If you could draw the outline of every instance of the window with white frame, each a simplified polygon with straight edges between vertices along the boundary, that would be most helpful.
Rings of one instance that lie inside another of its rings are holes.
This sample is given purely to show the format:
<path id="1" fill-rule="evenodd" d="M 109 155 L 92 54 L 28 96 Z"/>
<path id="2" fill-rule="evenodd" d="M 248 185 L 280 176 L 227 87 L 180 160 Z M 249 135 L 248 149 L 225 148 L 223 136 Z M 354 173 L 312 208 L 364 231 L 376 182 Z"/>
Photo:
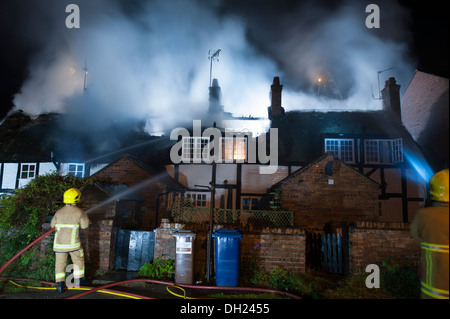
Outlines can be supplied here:
<path id="1" fill-rule="evenodd" d="M 199 137 L 183 137 L 182 142 L 182 160 L 185 162 L 190 162 L 191 160 L 195 162 L 201 162 L 202 158 L 205 159 L 209 159 L 210 154 L 209 153 L 209 142 L 210 142 L 209 138 Z M 206 155 L 206 158 L 202 157 Z"/>
<path id="2" fill-rule="evenodd" d="M 242 197 L 242 209 L 245 210 L 257 210 L 258 208 L 259 199 L 258 197 L 250 196 L 245 196 L 247 197 Z"/>
<path id="3" fill-rule="evenodd" d="M 395 164 L 396 163 L 403 162 L 403 148 L 402 139 L 400 138 L 401 139 L 396 139 L 392 141 L 393 160 Z"/>
<path id="4" fill-rule="evenodd" d="M 232 137 L 226 137 L 222 138 L 222 156 L 223 160 L 227 161 L 240 161 L 242 162 L 246 160 L 246 137 L 238 137 L 234 136 Z"/>
<path id="5" fill-rule="evenodd" d="M 68 175 L 79 177 L 84 177 L 84 164 L 70 163 L 68 165 Z"/>
<path id="6" fill-rule="evenodd" d="M 365 151 L 365 163 L 390 164 L 394 163 L 403 162 L 403 154 L 402 139 L 368 139 L 364 141 Z"/>
<path id="7" fill-rule="evenodd" d="M 207 202 L 208 198 L 207 193 L 201 192 L 188 192 L 190 193 L 186 193 L 185 196 L 187 198 L 192 202 L 194 207 L 207 207 L 208 201 Z"/>
<path id="8" fill-rule="evenodd" d="M 331 152 L 337 157 L 343 161 L 351 163 L 355 162 L 354 155 L 354 139 L 328 138 L 325 138 L 325 152 Z"/>
<path id="9" fill-rule="evenodd" d="M 199 163 L 203 160 L 207 161 L 211 159 L 210 139 L 206 137 L 183 137 L 182 142 L 182 161 L 186 163 L 194 162 L 195 163 Z M 243 162 L 246 160 L 247 152 L 247 141 L 246 137 L 229 136 L 231 137 L 220 137 L 220 151 L 222 156 L 221 159 L 226 162 Z"/>
<path id="10" fill-rule="evenodd" d="M 21 173 L 20 178 L 23 179 L 27 179 L 34 178 L 36 174 L 36 165 L 34 164 L 22 164 L 21 167 Z"/>

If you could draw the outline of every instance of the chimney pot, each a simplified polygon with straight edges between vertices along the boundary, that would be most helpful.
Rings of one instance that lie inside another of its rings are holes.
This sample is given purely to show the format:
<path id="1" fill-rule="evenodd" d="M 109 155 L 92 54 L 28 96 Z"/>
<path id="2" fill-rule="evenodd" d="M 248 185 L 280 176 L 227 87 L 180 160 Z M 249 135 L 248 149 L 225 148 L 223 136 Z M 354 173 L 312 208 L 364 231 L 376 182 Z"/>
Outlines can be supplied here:
<path id="1" fill-rule="evenodd" d="M 275 78 L 274 76 L 273 83 L 275 85 L 280 85 L 280 80 L 278 76 L 276 76 Z"/>
<path id="2" fill-rule="evenodd" d="M 397 84 L 394 77 L 390 77 L 389 79 L 385 81 L 385 86 L 381 92 L 383 104 L 383 110 L 390 112 L 396 116 L 401 120 L 401 116 L 400 93 L 400 85 Z"/>
<path id="3" fill-rule="evenodd" d="M 282 90 L 283 86 L 281 85 L 280 84 L 280 80 L 278 76 L 273 77 L 273 83 L 271 86 L 271 105 L 269 108 L 269 119 L 271 120 L 276 119 L 280 119 L 285 113 L 284 108 L 283 108 L 281 103 L 282 99 Z"/>

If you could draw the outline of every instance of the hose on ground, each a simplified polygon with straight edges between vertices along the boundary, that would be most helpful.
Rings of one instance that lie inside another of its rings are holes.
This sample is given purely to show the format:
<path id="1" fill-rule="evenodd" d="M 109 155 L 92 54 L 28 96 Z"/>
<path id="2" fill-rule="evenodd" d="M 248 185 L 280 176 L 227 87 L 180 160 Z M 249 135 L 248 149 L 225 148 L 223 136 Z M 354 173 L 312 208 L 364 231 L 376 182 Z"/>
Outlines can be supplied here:
<path id="1" fill-rule="evenodd" d="M 177 284 L 176 288 L 177 287 L 197 289 L 218 290 L 250 291 L 257 292 L 262 292 L 282 294 L 290 297 L 296 299 L 301 299 L 300 297 L 290 293 L 282 291 L 270 289 L 246 287 L 234 287 L 212 286 L 199 286 L 193 285 Z M 108 284 L 98 287 L 86 287 L 82 289 L 90 289 L 75 296 L 73 296 L 66 299 L 76 299 L 87 295 L 97 291 L 106 291 L 107 288 L 119 285 L 127 284 L 129 283 L 144 282 L 160 284 L 173 287 L 175 285 L 173 283 L 150 279 L 132 279 Z M 19 252 L 0 268 L 0 274 L 16 259 L 31 247 L 44 238 L 48 235 L 55 231 L 55 228 L 52 228 L 29 244 Z M 152 298 L 136 295 L 135 296 L 141 299 L 152 299 Z M 170 293 L 178 297 L 182 297 L 181 296 L 172 292 L 168 289 Z M 188 299 L 183 288 L 184 295 L 183 298 Z M 0 277 L 0 279 L 4 279 L 6 277 Z M 53 285 L 55 283 L 50 283 Z"/>
<path id="2" fill-rule="evenodd" d="M 21 255 L 27 250 L 41 240 L 51 233 L 55 231 L 55 228 L 53 228 L 51 229 L 39 237 L 29 244 L 24 248 L 20 251 L 14 256 L 6 263 L 0 268 L 0 274 L 16 259 Z"/>
<path id="3" fill-rule="evenodd" d="M 155 299 L 149 297 L 141 296 L 136 294 L 118 291 L 114 290 L 106 289 L 101 289 L 97 291 L 99 292 L 112 295 L 134 299 Z M 15 286 L 23 288 L 41 290 L 55 290 L 55 288 L 53 287 L 45 287 L 31 286 L 23 285 L 19 284 L 12 280 L 8 280 L 9 282 Z M 72 287 L 66 289 L 73 290 L 87 290 L 94 289 L 91 287 Z M 32 279 L 21 278 L 17 278 L 14 280 L 19 281 L 32 281 Z M 38 280 L 37 281 L 44 284 L 55 286 L 55 283 L 46 282 Z M 5 277 L 0 277 L 1 280 Z"/>

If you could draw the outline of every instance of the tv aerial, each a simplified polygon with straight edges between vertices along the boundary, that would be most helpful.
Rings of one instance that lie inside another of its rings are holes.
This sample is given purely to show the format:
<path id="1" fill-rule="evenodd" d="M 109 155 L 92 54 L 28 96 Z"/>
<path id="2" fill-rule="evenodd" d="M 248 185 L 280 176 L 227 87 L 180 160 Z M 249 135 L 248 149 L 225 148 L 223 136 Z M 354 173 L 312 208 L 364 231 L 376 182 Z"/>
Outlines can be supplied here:
<path id="1" fill-rule="evenodd" d="M 209 54 L 208 58 L 210 61 L 210 88 L 212 84 L 212 65 L 213 61 L 217 61 L 218 63 L 219 59 L 218 58 L 221 51 L 221 49 L 219 49 L 215 51 L 210 49 L 208 53 Z"/>
<path id="2" fill-rule="evenodd" d="M 373 88 L 371 85 L 372 97 L 375 100 L 381 100 L 382 98 L 381 94 L 380 79 L 380 74 L 382 73 L 390 70 L 394 68 L 392 67 L 389 68 L 384 70 L 382 70 L 377 72 L 378 90 L 378 97 L 375 97 L 373 93 Z"/>

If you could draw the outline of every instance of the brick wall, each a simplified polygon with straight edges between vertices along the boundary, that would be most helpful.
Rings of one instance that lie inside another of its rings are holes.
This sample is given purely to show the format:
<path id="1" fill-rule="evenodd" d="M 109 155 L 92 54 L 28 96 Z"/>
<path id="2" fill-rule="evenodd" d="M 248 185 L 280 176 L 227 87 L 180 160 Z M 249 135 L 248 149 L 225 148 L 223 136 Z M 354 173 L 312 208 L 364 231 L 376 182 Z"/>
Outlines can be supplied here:
<path id="1" fill-rule="evenodd" d="M 91 277 L 99 273 L 103 273 L 111 270 L 113 266 L 114 238 L 114 227 L 112 219 L 92 219 L 91 217 L 90 225 L 88 229 L 82 231 L 83 245 L 85 253 L 87 275 Z"/>
<path id="2" fill-rule="evenodd" d="M 282 208 L 294 212 L 294 226 L 311 231 L 323 231 L 326 223 L 346 221 L 350 223 L 357 220 L 376 221 L 380 217 L 379 185 L 354 170 L 332 156 L 326 156 L 291 175 L 281 182 L 282 194 Z M 333 172 L 331 176 L 326 174 L 325 167 L 330 161 L 333 165 Z"/>
<path id="3" fill-rule="evenodd" d="M 124 154 L 119 160 L 109 165 L 92 176 L 101 179 L 111 179 L 113 182 L 126 185 L 130 188 L 139 184 L 142 184 L 133 190 L 144 199 L 144 205 L 146 212 L 142 219 L 142 230 L 152 230 L 160 222 L 156 222 L 156 200 L 158 195 L 165 191 L 165 187 L 155 180 L 152 182 L 151 178 L 156 176 L 152 176 L 149 172 L 137 165 L 128 155 Z"/>
<path id="4" fill-rule="evenodd" d="M 264 228 L 260 229 L 250 228 L 243 232 L 243 236 L 241 241 L 240 268 L 241 275 L 248 274 L 251 259 L 255 257 L 259 259 L 262 266 L 267 272 L 278 266 L 279 267 L 301 273 L 305 273 L 305 232 L 300 229 Z M 163 222 L 159 228 L 155 229 L 155 258 L 170 259 L 176 259 L 175 249 L 176 239 L 172 236 L 174 232 L 181 229 L 193 231 L 196 235 L 194 250 L 194 272 L 201 281 L 206 273 L 206 254 L 207 248 L 206 239 L 208 235 L 208 225 L 189 225 Z"/>
<path id="5" fill-rule="evenodd" d="M 373 222 L 356 222 L 354 226 L 349 227 L 349 243 L 350 267 L 352 274 L 362 270 L 363 272 L 368 264 L 376 264 L 380 266 L 384 260 L 391 259 L 406 265 L 418 265 L 420 258 L 420 245 L 415 242 L 411 235 L 409 227 L 410 223 L 395 223 Z"/>
<path id="6" fill-rule="evenodd" d="M 114 241 L 114 221 L 116 210 L 116 202 L 114 201 L 103 205 L 94 210 L 90 211 L 88 215 L 90 223 L 88 228 L 80 231 L 83 249 L 85 254 L 86 270 L 87 275 L 91 277 L 98 273 L 106 272 L 112 269 L 113 263 Z M 110 197 L 95 187 L 88 187 L 83 189 L 83 194 L 79 206 L 86 211 L 91 208 L 96 207 L 100 203 L 104 202 Z"/>
<path id="7" fill-rule="evenodd" d="M 259 230 L 255 229 L 253 231 L 244 233 L 241 243 L 241 262 L 244 269 L 248 269 L 252 258 L 258 258 L 263 268 L 268 272 L 276 267 L 281 267 L 285 269 L 300 273 L 306 272 L 305 261 L 306 238 L 304 230 L 293 228 L 264 228 Z"/>

